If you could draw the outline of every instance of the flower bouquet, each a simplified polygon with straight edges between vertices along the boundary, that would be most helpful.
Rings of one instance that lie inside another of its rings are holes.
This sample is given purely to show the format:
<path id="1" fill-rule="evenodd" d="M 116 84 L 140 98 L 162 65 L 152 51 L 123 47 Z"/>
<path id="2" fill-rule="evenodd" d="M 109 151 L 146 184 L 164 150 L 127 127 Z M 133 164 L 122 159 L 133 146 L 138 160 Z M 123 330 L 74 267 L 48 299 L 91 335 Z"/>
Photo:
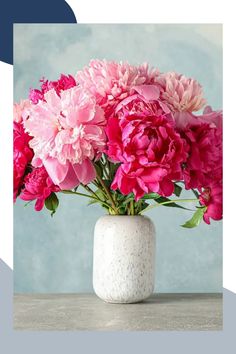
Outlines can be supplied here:
<path id="1" fill-rule="evenodd" d="M 218 220 L 222 219 L 222 111 L 215 111 L 206 104 L 200 84 L 195 80 L 174 72 L 162 73 L 155 69 L 150 69 L 147 64 L 137 66 L 103 60 L 92 60 L 89 65 L 75 75 L 62 75 L 58 81 L 49 81 L 42 78 L 40 89 L 31 89 L 27 100 L 14 104 L 14 201 L 18 197 L 26 202 L 36 201 L 35 210 L 39 211 L 45 206 L 53 215 L 58 207 L 60 194 L 71 194 L 87 198 L 90 204 L 99 203 L 112 218 L 113 225 L 118 216 L 137 216 L 133 220 L 151 208 L 162 206 L 186 208 L 188 202 L 195 203 L 196 207 L 191 218 L 182 226 L 189 228 L 195 227 L 203 220 L 210 225 L 210 219 Z M 181 192 L 183 188 L 190 191 L 193 197 L 181 199 Z"/>

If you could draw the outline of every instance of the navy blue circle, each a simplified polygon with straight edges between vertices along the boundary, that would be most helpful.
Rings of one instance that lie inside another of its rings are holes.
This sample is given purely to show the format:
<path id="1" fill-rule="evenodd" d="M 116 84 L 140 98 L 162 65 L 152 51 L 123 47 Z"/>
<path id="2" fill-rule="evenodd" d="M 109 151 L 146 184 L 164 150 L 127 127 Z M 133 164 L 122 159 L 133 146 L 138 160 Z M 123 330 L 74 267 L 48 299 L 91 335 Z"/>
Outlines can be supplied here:
<path id="1" fill-rule="evenodd" d="M 42 0 L 38 1 L 30 0 L 9 0 L 0 2 L 0 60 L 13 65 L 13 24 L 16 23 L 76 23 L 75 15 L 69 5 L 63 0 Z"/>

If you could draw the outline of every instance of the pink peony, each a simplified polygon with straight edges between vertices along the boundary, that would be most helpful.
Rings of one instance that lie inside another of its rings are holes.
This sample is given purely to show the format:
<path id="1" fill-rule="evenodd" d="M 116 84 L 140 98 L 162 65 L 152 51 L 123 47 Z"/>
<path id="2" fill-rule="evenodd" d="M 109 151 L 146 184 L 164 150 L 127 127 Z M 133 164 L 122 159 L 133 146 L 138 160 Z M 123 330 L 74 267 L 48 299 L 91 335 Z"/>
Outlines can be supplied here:
<path id="1" fill-rule="evenodd" d="M 210 106 L 206 106 L 204 110 L 202 115 L 194 115 L 193 113 L 187 112 L 175 112 L 174 114 L 174 118 L 176 127 L 179 131 L 183 131 L 192 126 L 198 126 L 203 123 L 207 123 L 212 128 L 222 129 L 222 111 L 213 111 L 211 107 Z"/>
<path id="2" fill-rule="evenodd" d="M 177 128 L 180 132 L 181 136 L 185 140 L 188 147 L 188 155 L 183 172 L 185 184 L 187 189 L 194 188 L 200 188 L 208 185 L 212 180 L 219 181 L 222 179 L 222 112 L 215 112 L 208 108 L 202 116 L 194 116 L 190 114 L 185 115 L 183 120 L 183 114 L 176 122 Z"/>
<path id="3" fill-rule="evenodd" d="M 21 100 L 20 103 L 14 103 L 13 108 L 13 118 L 14 122 L 21 123 L 23 119 L 27 116 L 27 113 L 30 108 L 31 104 L 30 100 Z"/>
<path id="4" fill-rule="evenodd" d="M 94 97 L 87 91 L 77 86 L 61 92 L 60 98 L 54 89 L 47 92 L 44 96 L 45 101 L 39 101 L 38 105 L 33 105 L 31 109 L 29 118 L 24 123 L 25 129 L 33 138 L 30 143 L 35 155 L 33 162 L 34 166 L 40 167 L 42 162 L 55 185 L 59 185 L 61 189 L 70 189 L 78 186 L 80 182 L 86 184 L 95 178 L 96 173 L 91 161 L 99 156 L 104 150 L 106 141 L 104 129 L 106 123 L 103 110 L 97 105 Z"/>
<path id="5" fill-rule="evenodd" d="M 25 177 L 24 184 L 24 188 L 20 194 L 20 198 L 25 201 L 29 201 L 34 200 L 36 199 L 35 208 L 36 211 L 40 211 L 43 208 L 45 200 L 49 197 L 52 192 L 57 192 L 61 189 L 58 186 L 54 185 L 45 168 L 43 167 L 39 167 L 41 168 L 36 168 L 30 173 Z"/>
<path id="6" fill-rule="evenodd" d="M 173 112 L 180 112 L 184 111 L 191 112 L 200 110 L 204 106 L 206 102 L 203 96 L 202 88 L 200 84 L 194 79 L 188 78 L 183 75 L 172 72 L 168 72 L 168 73 L 160 75 L 157 80 L 158 84 L 162 87 L 161 95 L 161 99 L 166 103 Z"/>
<path id="7" fill-rule="evenodd" d="M 200 202 L 201 205 L 206 206 L 207 206 L 207 209 L 203 217 L 204 221 L 208 224 L 210 224 L 210 218 L 214 220 L 221 220 L 222 218 L 223 207 L 222 192 L 222 184 L 221 182 L 219 183 L 214 183 L 210 185 L 210 186 L 203 189 L 199 198 Z"/>
<path id="8" fill-rule="evenodd" d="M 197 115 L 197 119 L 202 121 L 204 123 L 209 123 L 210 127 L 212 128 L 216 128 L 222 130 L 223 126 L 223 115 L 221 110 L 219 111 L 213 111 L 211 107 L 210 106 L 206 106 L 204 110 L 202 115 L 198 116 Z"/>
<path id="9" fill-rule="evenodd" d="M 15 201 L 21 190 L 23 183 L 24 177 L 26 173 L 28 164 L 30 163 L 33 157 L 33 151 L 29 146 L 29 142 L 31 138 L 27 133 L 25 133 L 24 129 L 21 123 L 14 122 L 13 129 L 13 140 L 14 148 L 13 146 L 14 168 L 14 201 Z"/>
<path id="10" fill-rule="evenodd" d="M 186 154 L 184 144 L 179 134 L 175 132 L 172 118 L 167 107 L 158 101 L 159 91 L 157 87 L 152 85 L 144 85 L 135 88 L 137 92 L 123 101 L 116 108 L 116 116 L 109 119 L 107 128 L 108 144 L 108 149 L 107 154 L 113 161 L 122 162 L 122 164 L 118 169 L 112 185 L 113 190 L 119 188 L 124 195 L 133 192 L 136 200 L 142 197 L 145 193 L 156 192 L 164 196 L 168 196 L 173 193 L 174 187 L 172 180 L 177 180 L 182 178 L 182 173 L 181 164 L 186 158 Z"/>
<path id="11" fill-rule="evenodd" d="M 66 90 L 75 86 L 76 86 L 76 82 L 73 76 L 69 75 L 68 76 L 61 74 L 60 79 L 56 81 L 49 81 L 44 79 L 44 78 L 40 80 L 41 84 L 41 90 L 35 89 L 30 89 L 29 97 L 32 103 L 37 104 L 40 100 L 44 100 L 44 97 L 45 93 L 54 88 L 56 92 L 59 96 L 61 91 Z"/>
<path id="12" fill-rule="evenodd" d="M 114 179 L 112 185 L 113 190 L 119 189 L 123 195 L 127 195 L 130 193 L 134 193 L 136 202 L 143 197 L 145 193 L 155 192 L 159 194 L 164 196 L 168 196 L 172 194 L 174 190 L 174 186 L 166 169 L 150 163 L 146 166 L 134 163 L 125 163 L 120 166 L 117 171 Z"/>
<path id="13" fill-rule="evenodd" d="M 98 104 L 102 106 L 107 118 L 112 113 L 112 109 L 122 100 L 128 96 L 131 89 L 135 86 L 154 83 L 158 74 L 158 70 L 149 70 L 148 66 L 146 63 L 140 66 L 132 66 L 126 62 L 124 63 L 118 63 L 113 61 L 99 60 L 91 60 L 89 66 L 78 72 L 76 78 L 78 82 L 83 88 L 87 89 L 96 97 Z"/>

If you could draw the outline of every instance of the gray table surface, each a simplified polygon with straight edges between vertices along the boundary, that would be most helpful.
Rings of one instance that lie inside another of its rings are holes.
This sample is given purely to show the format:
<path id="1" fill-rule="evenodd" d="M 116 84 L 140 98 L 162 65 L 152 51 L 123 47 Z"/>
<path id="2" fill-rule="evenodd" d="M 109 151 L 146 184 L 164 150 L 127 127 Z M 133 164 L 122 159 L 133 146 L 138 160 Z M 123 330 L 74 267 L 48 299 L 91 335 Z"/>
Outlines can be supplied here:
<path id="1" fill-rule="evenodd" d="M 222 330 L 222 294 L 153 294 L 150 298 L 143 302 L 135 304 L 111 304 L 103 302 L 93 294 L 15 294 L 14 299 L 14 329 L 19 330 L 79 330 L 118 331 L 122 330 L 129 331 L 144 330 L 142 331 L 169 330 Z"/>

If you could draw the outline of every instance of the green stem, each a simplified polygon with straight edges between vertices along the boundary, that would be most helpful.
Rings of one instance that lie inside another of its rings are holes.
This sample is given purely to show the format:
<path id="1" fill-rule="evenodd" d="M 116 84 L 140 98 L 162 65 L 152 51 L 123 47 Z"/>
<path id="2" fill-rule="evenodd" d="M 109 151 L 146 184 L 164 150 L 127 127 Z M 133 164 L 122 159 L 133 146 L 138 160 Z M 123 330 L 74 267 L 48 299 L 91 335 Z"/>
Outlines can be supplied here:
<path id="1" fill-rule="evenodd" d="M 193 189 L 191 189 L 193 193 L 196 197 L 200 197 L 199 196 L 198 192 Z"/>
<path id="2" fill-rule="evenodd" d="M 108 189 L 101 177 L 97 174 L 97 178 L 100 183 L 102 186 L 107 195 L 108 198 L 111 203 L 112 209 L 118 214 L 119 214 L 113 199 L 111 194 Z"/>
<path id="3" fill-rule="evenodd" d="M 85 185 L 81 184 L 82 187 L 92 195 L 98 199 L 100 199 L 92 189 L 87 185 Z"/>
<path id="4" fill-rule="evenodd" d="M 169 204 L 179 202 L 194 202 L 198 200 L 199 199 L 179 199 L 177 200 L 170 200 L 165 202 L 159 203 L 157 204 L 162 205 Z"/>
<path id="5" fill-rule="evenodd" d="M 66 190 L 62 190 L 59 192 L 66 194 L 72 194 L 81 196 L 96 200 L 97 201 L 100 203 L 104 204 L 105 205 L 109 208 L 110 208 L 110 205 L 106 203 L 107 202 L 101 200 L 98 198 L 91 195 L 86 194 L 72 191 Z"/>
<path id="6" fill-rule="evenodd" d="M 138 214 L 141 214 L 143 212 L 145 212 L 159 206 L 164 205 L 165 205 L 178 202 L 194 202 L 198 200 L 199 199 L 181 199 L 177 200 L 170 200 L 165 202 L 159 203 L 152 205 L 151 205 L 143 210 Z"/>
<path id="7" fill-rule="evenodd" d="M 95 185 L 93 186 L 95 186 L 102 192 L 104 197 L 107 198 L 107 194 L 105 192 L 101 187 L 99 184 L 100 183 L 95 183 L 95 181 L 94 181 L 91 183 Z"/>
<path id="8" fill-rule="evenodd" d="M 96 199 L 98 199 L 90 195 L 78 192 L 67 190 L 62 190 L 59 192 L 66 194 L 73 194 L 78 195 L 89 198 Z"/>
<path id="9" fill-rule="evenodd" d="M 133 215 L 134 215 L 134 202 L 132 199 L 130 202 L 130 214 Z"/>
<path id="10" fill-rule="evenodd" d="M 94 180 L 91 182 L 95 187 L 99 188 L 99 184 Z"/>
<path id="11" fill-rule="evenodd" d="M 103 169 L 104 175 L 104 177 L 108 179 L 110 178 L 110 174 L 109 167 L 106 159 L 104 165 L 104 171 Z"/>
<path id="12" fill-rule="evenodd" d="M 92 195 L 90 196 L 94 196 L 94 198 L 96 198 L 99 202 L 104 204 L 108 206 L 109 207 L 111 206 L 105 202 L 105 201 L 100 198 L 99 197 L 88 185 L 84 185 L 82 184 L 80 185 Z M 106 193 L 105 195 L 103 191 L 98 185 L 97 187 L 103 194 L 106 199 Z"/>
<path id="13" fill-rule="evenodd" d="M 107 161 L 104 154 L 103 154 L 100 160 L 99 162 L 98 160 L 98 163 L 100 166 L 102 170 L 103 174 L 103 176 L 106 178 L 104 179 L 109 179 L 109 171 L 107 163 Z"/>

